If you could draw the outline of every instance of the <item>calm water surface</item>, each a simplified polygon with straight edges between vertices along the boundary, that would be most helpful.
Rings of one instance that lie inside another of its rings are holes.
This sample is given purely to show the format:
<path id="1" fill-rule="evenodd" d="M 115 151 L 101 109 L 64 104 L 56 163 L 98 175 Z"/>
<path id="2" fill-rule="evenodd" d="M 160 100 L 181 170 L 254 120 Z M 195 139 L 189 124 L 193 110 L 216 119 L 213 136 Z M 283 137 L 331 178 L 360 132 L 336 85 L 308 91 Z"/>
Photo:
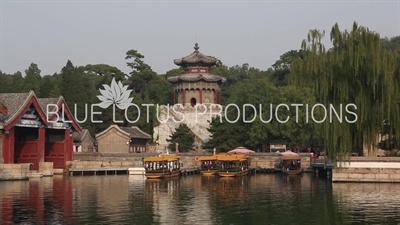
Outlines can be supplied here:
<path id="1" fill-rule="evenodd" d="M 143 225 L 157 224 L 192 225 L 196 224 L 207 225 L 211 224 L 226 225 L 303 224 L 307 225 L 338 224 L 400 224 L 400 184 L 335 184 L 308 174 L 301 176 L 286 176 L 278 175 L 259 175 L 234 179 L 192 176 L 175 180 L 157 181 L 145 180 L 140 177 L 126 176 L 53 177 L 27 181 L 0 182 L 0 224 L 134 224 Z"/>

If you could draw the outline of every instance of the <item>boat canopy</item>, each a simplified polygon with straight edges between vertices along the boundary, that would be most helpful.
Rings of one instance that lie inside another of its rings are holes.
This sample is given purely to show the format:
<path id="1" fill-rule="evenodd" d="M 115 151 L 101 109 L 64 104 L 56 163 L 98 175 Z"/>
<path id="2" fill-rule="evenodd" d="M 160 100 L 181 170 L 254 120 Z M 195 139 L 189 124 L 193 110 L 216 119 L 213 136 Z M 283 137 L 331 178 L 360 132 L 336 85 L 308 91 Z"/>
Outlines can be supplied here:
<path id="1" fill-rule="evenodd" d="M 213 161 L 218 160 L 218 156 L 217 155 L 214 155 L 210 156 L 200 156 L 198 160 L 201 161 Z"/>
<path id="2" fill-rule="evenodd" d="M 248 156 L 246 155 L 221 155 L 219 156 L 218 157 L 218 161 L 244 161 L 248 160 Z"/>

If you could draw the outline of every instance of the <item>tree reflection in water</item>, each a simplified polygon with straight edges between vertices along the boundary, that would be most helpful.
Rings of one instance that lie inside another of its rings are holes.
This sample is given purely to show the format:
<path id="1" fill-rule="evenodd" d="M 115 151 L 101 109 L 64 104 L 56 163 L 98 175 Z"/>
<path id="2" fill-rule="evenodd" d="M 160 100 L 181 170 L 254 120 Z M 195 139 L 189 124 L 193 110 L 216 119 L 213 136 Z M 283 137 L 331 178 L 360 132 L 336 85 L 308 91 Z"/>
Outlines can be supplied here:
<path id="1" fill-rule="evenodd" d="M 12 182 L 0 182 L 0 224 L 137 224 L 200 224 L 204 225 L 225 224 L 332 224 L 400 224 L 400 204 L 400 184 L 333 184 L 328 180 L 321 179 L 309 174 L 301 176 L 284 176 L 280 174 L 257 174 L 256 176 L 232 178 L 226 178 L 195 176 L 174 179 L 158 180 L 135 179 L 129 176 L 62 177 L 44 178 L 36 180 Z"/>

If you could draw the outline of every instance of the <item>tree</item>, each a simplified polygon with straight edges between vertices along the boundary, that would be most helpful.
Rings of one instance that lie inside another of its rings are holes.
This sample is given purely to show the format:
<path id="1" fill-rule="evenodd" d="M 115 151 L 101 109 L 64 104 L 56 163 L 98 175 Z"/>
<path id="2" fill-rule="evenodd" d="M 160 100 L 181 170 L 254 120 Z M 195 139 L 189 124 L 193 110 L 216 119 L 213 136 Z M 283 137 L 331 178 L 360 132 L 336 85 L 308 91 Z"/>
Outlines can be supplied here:
<path id="1" fill-rule="evenodd" d="M 13 79 L 12 86 L 12 90 L 13 90 L 12 92 L 16 93 L 20 93 L 24 90 L 22 89 L 24 82 L 24 77 L 23 77 L 21 72 L 19 71 L 18 71 L 12 75 L 12 81 Z"/>
<path id="2" fill-rule="evenodd" d="M 0 86 L 0 93 L 10 93 L 14 91 L 16 91 L 12 89 L 13 85 L 13 77 L 10 75 L 3 73 L 0 70 L 0 81 L 1 79 Z"/>
<path id="3" fill-rule="evenodd" d="M 41 71 L 38 67 L 38 65 L 34 63 L 31 63 L 29 67 L 25 72 L 26 75 L 23 81 L 23 92 L 28 92 L 31 90 L 33 90 L 37 96 L 40 96 L 40 86 L 41 74 L 40 76 Z"/>
<path id="4" fill-rule="evenodd" d="M 133 61 L 127 61 L 127 65 L 132 69 L 131 76 L 129 79 L 131 84 L 130 86 L 136 91 L 134 92 L 140 93 L 141 98 L 144 99 L 145 97 L 145 92 L 147 89 L 149 82 L 154 79 L 157 75 L 148 64 L 144 63 L 143 58 L 144 60 L 144 56 L 137 51 L 133 49 L 128 51 L 127 51 L 126 55 L 125 60 L 127 60 L 133 59 Z"/>
<path id="5" fill-rule="evenodd" d="M 94 81 L 95 85 L 94 83 L 96 89 L 103 88 L 102 84 L 110 84 L 114 77 L 117 82 L 120 81 L 124 81 L 126 76 L 122 71 L 117 68 L 116 67 L 105 64 L 87 64 L 89 65 L 79 67 L 82 71 L 88 75 L 92 75 L 88 78 L 93 81 Z"/>
<path id="6" fill-rule="evenodd" d="M 235 124 L 230 123 L 223 117 L 218 116 L 210 122 L 210 126 L 207 130 L 211 133 L 210 140 L 202 146 L 205 149 L 211 149 L 215 148 L 219 152 L 226 152 L 240 146 L 242 147 L 247 135 L 243 135 L 246 133 L 244 126 L 238 126 Z"/>
<path id="7" fill-rule="evenodd" d="M 164 75 L 166 79 L 170 77 L 171 77 L 183 74 L 184 71 L 182 67 L 180 67 L 178 68 L 172 69 L 166 72 L 166 74 Z"/>
<path id="8" fill-rule="evenodd" d="M 49 94 L 48 97 L 51 98 L 58 98 L 61 94 L 61 92 L 57 85 L 54 85 L 53 89 L 52 90 Z"/>
<path id="9" fill-rule="evenodd" d="M 42 80 L 41 79 L 40 92 L 40 96 L 41 98 L 45 98 L 49 97 L 50 94 L 54 88 L 55 84 L 52 81 L 52 77 L 50 76 L 44 76 Z"/>
<path id="10" fill-rule="evenodd" d="M 66 64 L 61 71 L 61 94 L 65 99 L 69 107 L 73 112 L 76 116 L 78 120 L 83 120 L 86 118 L 85 122 L 81 125 L 88 128 L 94 126 L 90 121 L 90 105 L 87 105 L 94 102 L 95 92 L 93 80 L 91 79 L 90 75 L 85 74 L 82 68 L 75 68 L 72 63 L 69 59 Z"/>
<path id="11" fill-rule="evenodd" d="M 175 131 L 170 137 L 171 138 L 166 140 L 171 143 L 168 146 L 169 149 L 175 149 L 175 146 L 177 142 L 179 145 L 179 151 L 183 152 L 187 152 L 191 150 L 192 150 L 195 139 L 195 136 L 190 129 L 186 124 L 181 123 L 177 129 Z"/>
<path id="12" fill-rule="evenodd" d="M 396 37 L 388 38 L 382 38 L 381 41 L 382 45 L 381 45 L 384 50 L 392 51 L 396 51 L 399 52 L 400 50 L 400 36 L 394 36 Z"/>
<path id="13" fill-rule="evenodd" d="M 288 78 L 290 74 L 290 64 L 294 61 L 303 58 L 303 54 L 302 50 L 298 51 L 299 50 L 292 50 L 287 52 L 286 52 L 280 56 L 280 59 L 275 62 L 272 66 L 273 70 L 271 71 L 270 78 L 271 82 L 272 82 L 277 86 L 286 86 L 288 83 Z"/>
<path id="14" fill-rule="evenodd" d="M 311 89 L 319 102 L 325 105 L 333 104 L 337 107 L 341 104 L 346 105 L 353 102 L 357 107 L 356 112 L 358 117 L 349 114 L 345 115 L 350 122 L 342 121 L 336 121 L 332 123 L 325 122 L 321 131 L 325 144 L 333 155 L 347 155 L 356 150 L 362 155 L 364 146 L 370 150 L 377 145 L 377 137 L 383 125 L 384 120 L 390 121 L 390 126 L 396 131 L 400 130 L 399 111 L 399 104 L 397 100 L 400 95 L 399 84 L 399 54 L 381 49 L 381 39 L 379 35 L 365 27 L 360 26 L 354 22 L 352 30 L 341 31 L 336 23 L 330 33 L 333 46 L 328 52 L 321 42 L 325 32 L 317 30 L 311 30 L 302 44 L 303 58 L 292 63 L 291 68 L 290 84 L 296 87 L 307 87 Z M 354 108 L 349 107 L 354 113 Z"/>

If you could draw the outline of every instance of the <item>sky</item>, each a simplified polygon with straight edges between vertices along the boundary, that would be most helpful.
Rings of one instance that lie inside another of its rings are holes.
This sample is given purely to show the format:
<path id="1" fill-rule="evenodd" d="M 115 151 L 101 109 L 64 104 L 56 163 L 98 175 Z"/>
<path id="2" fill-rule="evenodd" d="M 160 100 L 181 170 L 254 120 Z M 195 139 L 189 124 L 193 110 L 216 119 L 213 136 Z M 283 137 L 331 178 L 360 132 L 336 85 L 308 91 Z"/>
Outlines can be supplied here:
<path id="1" fill-rule="evenodd" d="M 399 1 L 282 1 L 167 1 L 110 1 L 36 1 L 0 0 L 0 70 L 10 74 L 27 69 L 32 62 L 37 63 L 43 75 L 50 75 L 61 70 L 69 58 L 75 66 L 90 64 L 106 64 L 114 66 L 128 74 L 131 70 L 126 66 L 125 53 L 133 48 L 145 56 L 144 61 L 160 74 L 177 67 L 172 60 L 191 54 L 195 43 L 199 44 L 199 51 L 207 55 L 215 56 L 228 66 L 240 65 L 247 63 L 251 66 L 264 70 L 268 69 L 280 56 L 287 51 L 300 48 L 302 40 L 306 38 L 308 31 L 315 28 L 326 31 L 324 43 L 330 47 L 329 32 L 334 24 L 338 23 L 341 29 L 350 29 L 354 21 L 387 37 L 400 35 L 400 12 Z"/>

